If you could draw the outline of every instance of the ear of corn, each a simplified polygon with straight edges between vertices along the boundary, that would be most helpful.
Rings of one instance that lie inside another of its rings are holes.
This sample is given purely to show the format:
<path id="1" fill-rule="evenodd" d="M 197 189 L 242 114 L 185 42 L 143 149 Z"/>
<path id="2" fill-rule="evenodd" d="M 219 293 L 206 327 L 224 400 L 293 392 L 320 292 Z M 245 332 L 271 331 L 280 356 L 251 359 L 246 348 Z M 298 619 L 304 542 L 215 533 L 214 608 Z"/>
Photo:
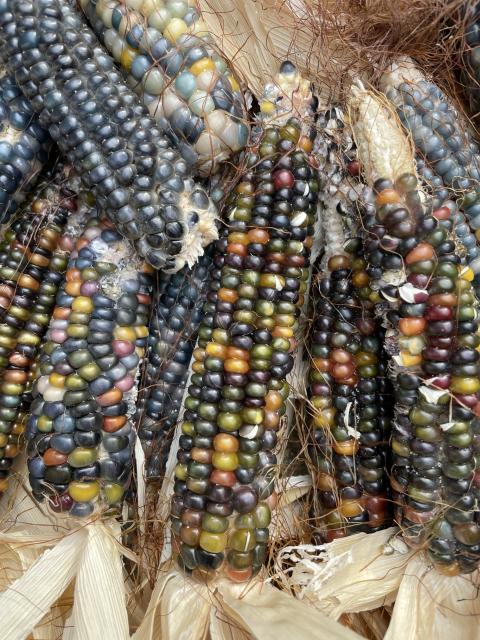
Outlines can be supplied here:
<path id="1" fill-rule="evenodd" d="M 66 273 L 66 281 L 57 298 L 57 303 L 40 358 L 37 378 L 32 391 L 33 400 L 26 428 L 28 443 L 30 482 L 34 496 L 40 500 L 48 496 L 48 503 L 55 511 L 68 511 L 71 516 L 80 517 L 120 506 L 130 479 L 134 438 L 133 423 L 137 393 L 137 373 L 146 348 L 150 307 L 151 269 L 146 267 L 114 229 L 110 222 L 93 217 L 75 246 Z"/>
<path id="2" fill-rule="evenodd" d="M 51 143 L 50 135 L 40 126 L 28 101 L 22 94 L 12 75 L 3 75 L 0 79 L 0 223 L 7 221 L 12 213 L 16 211 L 41 169 L 47 158 Z"/>
<path id="3" fill-rule="evenodd" d="M 298 307 L 302 303 L 306 282 L 310 240 L 316 208 L 318 184 L 311 163 L 312 140 L 302 135 L 299 120 L 286 117 L 287 123 L 265 126 L 258 133 L 258 143 L 247 151 L 244 170 L 225 215 L 228 225 L 225 238 L 217 243 L 211 284 L 192 367 L 191 385 L 185 402 L 174 495 L 171 510 L 175 549 L 183 566 L 189 570 L 214 571 L 223 566 L 228 577 L 236 581 L 246 580 L 260 569 L 266 555 L 271 508 L 275 502 L 274 486 L 276 458 L 274 450 L 288 392 L 285 378 L 294 363 L 291 353 Z M 293 65 L 282 66 L 280 82 L 299 86 Z"/>
<path id="4" fill-rule="evenodd" d="M 186 385 L 189 367 L 200 323 L 212 265 L 210 253 L 201 257 L 192 269 L 185 268 L 173 276 L 159 275 L 159 282 L 153 298 L 153 314 L 150 323 L 148 343 L 148 360 L 138 407 L 139 435 L 146 453 L 146 477 L 152 479 L 159 479 L 163 474 Z"/>
<path id="5" fill-rule="evenodd" d="M 74 185 L 72 180 L 67 181 L 67 173 L 63 167 L 56 171 L 48 186 L 39 191 L 30 204 L 30 216 L 27 209 L 22 210 L 22 224 L 18 227 L 13 244 L 16 255 L 22 253 L 25 261 L 17 266 L 18 280 L 8 278 L 2 282 L 3 291 L 16 286 L 15 293 L 6 310 L 0 330 L 14 327 L 20 311 L 24 312 L 22 326 L 15 337 L 15 345 L 5 358 L 0 377 L 0 492 L 6 489 L 9 470 L 23 443 L 23 434 L 29 414 L 30 391 L 36 368 L 36 359 L 40 349 L 41 342 L 47 331 L 51 315 L 54 311 L 56 296 L 63 279 L 71 249 L 85 219 L 83 211 L 76 212 L 77 206 L 75 192 L 70 189 Z M 39 285 L 27 287 L 18 286 L 19 279 L 28 275 Z M 11 254 L 5 264 L 10 264 Z"/>
<path id="6" fill-rule="evenodd" d="M 0 17 L 3 40 L 3 54 L 23 91 L 39 115 L 39 119 L 71 162 L 87 188 L 92 190 L 98 204 L 115 223 L 120 232 L 134 242 L 136 250 L 155 267 L 174 271 L 195 260 L 202 250 L 217 235 L 214 223 L 215 209 L 204 190 L 193 183 L 186 163 L 138 100 L 135 94 L 127 88 L 110 57 L 98 46 L 95 36 L 83 23 L 80 15 L 67 3 L 48 0 L 39 3 L 15 1 L 1 7 Z"/>
<path id="7" fill-rule="evenodd" d="M 320 174 L 324 250 L 312 287 L 312 326 L 307 344 L 309 364 L 308 412 L 310 416 L 310 460 L 313 465 L 313 477 L 318 499 L 314 501 L 313 516 L 316 537 L 329 540 L 358 532 L 375 530 L 388 522 L 389 513 L 387 497 L 388 484 L 386 454 L 389 434 L 388 401 L 385 395 L 385 370 L 381 351 L 382 339 L 381 328 L 373 316 L 375 293 L 371 290 L 367 266 L 363 258 L 363 244 L 358 235 L 359 223 L 355 205 L 360 188 L 355 182 L 358 169 L 354 161 L 345 165 L 346 153 L 350 152 L 352 146 L 339 109 L 331 109 L 320 116 L 321 127 L 315 145 L 321 163 Z"/>
<path id="8" fill-rule="evenodd" d="M 49 321 L 49 316 L 38 312 L 38 305 L 42 295 L 43 281 L 53 261 L 58 267 L 54 254 L 57 249 L 65 251 L 68 247 L 68 239 L 61 237 L 69 212 L 75 209 L 73 194 L 64 183 L 69 169 L 62 166 L 53 174 L 46 175 L 47 186 L 40 187 L 28 205 L 23 209 L 4 252 L 0 273 L 0 374 L 9 363 L 13 351 L 23 339 L 28 339 L 33 350 L 40 344 L 40 337 L 29 336 L 29 325 L 39 328 Z"/>
<path id="9" fill-rule="evenodd" d="M 175 0 L 147 2 L 141 5 L 123 1 L 102 1 L 82 0 L 81 5 L 95 31 L 117 62 L 128 75 L 132 87 L 142 98 L 150 113 L 175 141 L 175 145 L 188 160 L 194 162 L 198 171 L 205 175 L 215 171 L 220 162 L 247 144 L 248 130 L 242 95 L 238 83 L 225 61 L 217 52 L 194 4 Z"/>
<path id="10" fill-rule="evenodd" d="M 386 234 L 400 241 L 394 252 L 401 257 L 407 281 L 398 288 L 381 289 L 391 308 L 388 316 L 397 334 L 398 351 L 394 358 L 396 365 L 396 411 L 392 442 L 393 457 L 392 486 L 396 492 L 397 518 L 406 540 L 411 544 L 428 548 L 430 556 L 440 570 L 452 575 L 473 571 L 479 563 L 480 526 L 475 515 L 476 480 L 475 463 L 475 439 L 480 386 L 478 365 L 476 308 L 478 303 L 471 286 L 473 270 L 459 266 L 454 243 L 448 239 L 450 229 L 440 225 L 432 213 L 420 207 L 413 176 L 404 176 L 394 184 L 386 179 L 376 184 L 376 216 L 375 235 L 386 248 Z M 411 228 L 408 244 L 399 232 L 409 219 Z M 391 224 L 399 216 L 404 216 L 404 221 Z M 392 250 L 378 248 L 386 256 Z"/>
<path id="11" fill-rule="evenodd" d="M 392 485 L 397 519 L 405 539 L 412 545 L 428 549 L 431 558 L 442 571 L 451 575 L 474 570 L 479 564 L 480 525 L 476 508 L 478 473 L 476 469 L 477 447 L 476 438 L 479 402 L 477 298 L 470 287 L 475 274 L 472 269 L 461 265 L 452 238 L 453 224 L 448 207 L 445 211 L 435 209 L 418 187 L 417 177 L 410 173 L 399 175 L 391 174 L 375 182 L 365 207 L 362 226 L 369 232 L 364 247 L 372 284 L 384 301 L 377 304 L 377 313 L 387 328 L 385 345 L 392 358 L 390 367 L 395 391 L 395 410 L 392 439 Z"/>
<path id="12" fill-rule="evenodd" d="M 354 254 L 361 246 L 360 239 L 352 239 L 349 244 L 350 252 L 330 252 L 326 274 L 314 286 L 314 291 L 318 287 L 311 344 L 311 360 L 309 397 L 314 443 L 311 456 L 315 466 L 315 483 L 319 493 L 321 513 L 317 515 L 315 525 L 328 541 L 364 530 L 375 530 L 388 523 L 387 478 L 385 453 L 389 430 L 384 384 L 385 371 L 381 359 L 381 336 L 378 325 L 373 318 L 373 304 L 368 305 L 369 279 L 363 258 Z"/>

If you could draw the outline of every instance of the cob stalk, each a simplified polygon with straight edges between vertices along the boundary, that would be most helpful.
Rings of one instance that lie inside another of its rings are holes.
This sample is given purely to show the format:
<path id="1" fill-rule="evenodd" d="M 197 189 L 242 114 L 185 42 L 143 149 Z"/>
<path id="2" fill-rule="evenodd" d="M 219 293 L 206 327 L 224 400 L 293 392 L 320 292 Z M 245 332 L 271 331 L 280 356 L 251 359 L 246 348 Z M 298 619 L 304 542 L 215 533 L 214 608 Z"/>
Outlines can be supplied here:
<path id="1" fill-rule="evenodd" d="M 0 16 L 3 54 L 19 85 L 39 115 L 39 122 L 46 127 L 85 184 L 93 193 L 99 206 L 116 225 L 119 231 L 134 243 L 137 252 L 155 267 L 173 271 L 193 262 L 203 249 L 217 235 L 214 224 L 215 208 L 204 190 L 193 183 L 188 166 L 133 93 L 127 87 L 114 67 L 114 62 L 99 46 L 93 33 L 84 25 L 80 15 L 69 4 L 53 0 L 46 0 L 39 3 L 15 1 L 0 6 Z"/>
<path id="2" fill-rule="evenodd" d="M 23 201 L 25 194 L 32 185 L 47 158 L 51 143 L 49 135 L 39 124 L 28 101 L 22 94 L 13 77 L 9 75 L 0 75 L 0 223 L 6 222 L 17 209 L 19 204 Z"/>
<path id="3" fill-rule="evenodd" d="M 47 497 L 52 510 L 68 512 L 72 517 L 85 517 L 121 506 L 124 493 L 130 479 L 134 438 L 133 423 L 137 393 L 137 372 L 147 344 L 151 281 L 151 270 L 138 259 L 108 221 L 93 217 L 75 246 L 66 272 L 66 282 L 60 293 L 39 362 L 39 374 L 32 391 L 33 400 L 27 430 L 30 482 L 34 496 L 40 501 Z"/>
<path id="4" fill-rule="evenodd" d="M 397 147 L 385 146 L 383 159 L 372 167 L 369 177 L 375 176 L 371 198 L 366 207 L 363 223 L 369 234 L 365 247 L 372 282 L 385 302 L 379 303 L 377 311 L 387 325 L 387 348 L 392 356 L 391 371 L 396 392 L 392 442 L 393 461 L 392 484 L 398 506 L 396 516 L 407 542 L 428 549 L 431 558 L 440 570 L 450 575 L 474 570 L 478 565 L 478 548 L 480 529 L 475 508 L 477 491 L 476 453 L 477 411 L 479 392 L 476 309 L 478 302 L 471 288 L 474 272 L 460 265 L 451 236 L 452 225 L 443 213 L 432 209 L 431 204 L 419 190 L 416 176 L 411 173 L 390 173 L 387 178 L 378 178 L 382 167 L 389 167 L 388 154 Z M 401 134 L 394 125 L 388 130 L 377 129 L 370 132 L 370 140 L 364 137 L 365 128 L 356 128 L 357 117 L 366 110 L 381 112 L 385 107 L 369 92 L 355 91 L 352 112 L 361 160 L 363 151 L 389 133 L 400 144 Z"/>
<path id="5" fill-rule="evenodd" d="M 259 570 L 266 556 L 271 509 L 275 502 L 274 486 L 276 457 L 273 453 L 288 393 L 286 377 L 293 365 L 292 348 L 298 309 L 302 304 L 308 273 L 309 250 L 316 208 L 318 186 L 311 158 L 312 141 L 302 133 L 299 120 L 286 117 L 287 123 L 259 126 L 257 143 L 247 151 L 244 171 L 226 213 L 229 227 L 225 237 L 217 244 L 211 285 L 194 355 L 193 373 L 185 406 L 171 514 L 174 543 L 181 564 L 187 569 L 214 572 L 224 565 L 227 577 L 235 581 L 247 580 Z M 294 104 L 308 104 L 308 88 L 288 62 L 281 69 L 277 91 L 282 87 L 290 113 Z M 260 103 L 263 114 L 274 90 L 270 86 L 267 99 Z"/>
<path id="6" fill-rule="evenodd" d="M 205 175 L 215 172 L 220 163 L 245 146 L 248 136 L 248 128 L 242 94 L 237 81 L 225 61 L 217 52 L 196 8 L 196 3 L 174 0 L 133 3 L 122 0 L 104 1 L 82 0 L 80 4 L 89 19 L 91 26 L 129 78 L 129 83 L 140 96 L 154 119 L 168 131 L 176 146 L 188 161 L 195 164 L 198 172 Z"/>
<path id="7" fill-rule="evenodd" d="M 153 315 L 150 323 L 148 343 L 148 361 L 142 391 L 140 395 L 138 410 L 139 428 L 138 432 L 146 455 L 146 478 L 159 480 L 163 475 L 177 419 L 185 389 L 189 367 L 201 320 L 201 312 L 207 291 L 212 262 L 210 255 L 204 255 L 192 269 L 185 268 L 180 272 L 171 276 L 159 276 L 159 282 L 153 300 Z"/>

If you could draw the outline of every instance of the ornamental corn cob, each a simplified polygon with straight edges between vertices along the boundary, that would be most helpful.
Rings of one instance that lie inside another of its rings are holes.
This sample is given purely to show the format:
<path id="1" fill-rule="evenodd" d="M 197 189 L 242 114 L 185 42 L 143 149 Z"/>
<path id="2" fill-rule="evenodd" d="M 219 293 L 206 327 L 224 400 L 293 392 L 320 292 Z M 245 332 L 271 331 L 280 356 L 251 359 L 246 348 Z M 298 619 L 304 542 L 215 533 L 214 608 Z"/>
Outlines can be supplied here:
<path id="1" fill-rule="evenodd" d="M 397 379 L 397 416 L 392 441 L 393 453 L 392 485 L 397 494 L 397 519 L 408 542 L 415 545 L 425 545 L 438 568 L 448 574 L 474 571 L 480 559 L 480 525 L 475 507 L 477 484 L 475 472 L 474 443 L 477 429 L 480 385 L 477 347 L 479 342 L 476 309 L 478 303 L 470 283 L 473 278 L 473 270 L 459 266 L 454 243 L 448 239 L 447 229 L 437 223 L 436 211 L 414 214 L 406 201 L 412 201 L 414 181 L 409 177 L 409 191 L 405 193 L 406 179 L 405 175 L 394 185 L 388 180 L 377 183 L 377 228 L 401 211 L 409 211 L 411 220 L 415 214 L 418 222 L 410 249 L 398 247 L 394 250 L 403 256 L 408 282 L 397 290 L 398 306 L 390 317 L 397 320 L 400 354 L 396 359 L 400 369 Z M 394 210 L 385 217 L 385 211 Z"/>
<path id="2" fill-rule="evenodd" d="M 314 484 L 319 491 L 313 514 L 316 536 L 329 540 L 363 530 L 374 530 L 386 522 L 388 511 L 385 499 L 388 483 L 385 459 L 388 421 L 383 364 L 380 354 L 381 333 L 372 316 L 373 296 L 362 256 L 362 242 L 356 237 L 359 223 L 355 203 L 361 190 L 354 178 L 358 173 L 358 162 L 349 160 L 353 145 L 339 108 L 333 108 L 319 115 L 320 127 L 315 144 L 315 152 L 320 164 L 322 223 L 324 234 L 324 251 L 313 287 L 313 324 L 307 348 L 310 358 L 308 409 L 313 426 L 309 439 L 310 460 L 313 465 Z"/>
<path id="3" fill-rule="evenodd" d="M 207 254 L 201 257 L 192 269 L 184 268 L 181 272 L 168 276 L 159 274 L 160 281 L 153 297 L 153 316 L 150 322 L 148 345 L 148 358 L 143 388 L 140 394 L 139 409 L 139 424 L 138 433 L 146 454 L 146 478 L 160 478 L 163 474 L 184 392 L 191 358 L 202 316 L 202 307 L 205 300 L 212 263 L 211 255 Z"/>
<path id="4" fill-rule="evenodd" d="M 0 270 L 0 373 L 7 366 L 14 350 L 25 339 L 29 340 L 29 327 L 34 326 L 38 328 L 50 319 L 39 313 L 38 306 L 42 293 L 42 282 L 52 264 L 53 254 L 57 248 L 64 250 L 68 241 L 62 234 L 68 215 L 76 206 L 72 197 L 73 193 L 65 182 L 70 169 L 62 166 L 53 173 L 47 176 L 47 186 L 39 187 L 28 206 L 22 211 L 22 215 L 15 227 L 15 231 L 5 252 L 4 260 Z M 38 344 L 39 339 L 32 336 L 30 348 L 24 347 L 25 355 Z"/>
<path id="5" fill-rule="evenodd" d="M 31 399 L 31 385 L 35 375 L 37 355 L 54 309 L 57 292 L 63 280 L 70 252 L 74 242 L 86 220 L 85 212 L 72 213 L 76 208 L 76 197 L 70 188 L 75 186 L 71 180 L 65 185 L 63 171 L 57 171 L 56 184 L 51 185 L 34 203 L 41 203 L 44 217 L 49 215 L 52 220 L 60 223 L 57 229 L 61 230 L 67 214 L 68 218 L 64 229 L 48 262 L 43 271 L 33 310 L 16 340 L 16 344 L 8 359 L 8 364 L 0 375 L 0 491 L 3 492 L 7 486 L 9 469 L 22 444 L 24 430 L 28 418 Z M 40 255 L 45 259 L 49 252 L 37 248 L 31 252 L 30 258 L 32 265 L 37 262 Z M 52 195 L 57 197 L 52 201 Z"/>
<path id="6" fill-rule="evenodd" d="M 192 263 L 202 250 L 217 234 L 214 225 L 215 209 L 204 190 L 192 183 L 187 165 L 139 102 L 135 94 L 128 89 L 115 69 L 113 61 L 97 44 L 95 36 L 83 23 L 80 16 L 66 3 L 50 0 L 32 3 L 14 0 L 7 2 L 0 2 L 0 27 L 3 38 L 3 53 L 21 88 L 39 115 L 39 120 L 69 159 L 86 186 L 92 191 L 98 204 L 116 224 L 121 233 L 134 242 L 137 252 L 157 268 L 177 270 L 187 262 Z"/>
<path id="7" fill-rule="evenodd" d="M 138 259 L 128 245 L 112 227 L 110 222 L 93 217 L 75 246 L 66 272 L 66 282 L 60 293 L 39 362 L 39 374 L 32 391 L 33 400 L 27 428 L 30 482 L 34 496 L 40 500 L 47 497 L 52 508 L 58 511 L 68 511 L 72 516 L 83 517 L 121 504 L 131 473 L 134 433 L 133 428 L 137 391 L 137 373 L 146 348 L 150 307 L 151 270 Z"/>
<path id="8" fill-rule="evenodd" d="M 167 131 L 184 157 L 196 165 L 197 171 L 204 175 L 214 172 L 222 161 L 247 144 L 248 128 L 242 93 L 236 80 L 226 63 L 215 49 L 193 2 L 181 0 L 153 0 L 142 3 L 129 0 L 83 0 L 79 3 L 89 19 L 92 27 L 117 62 L 128 75 L 130 84 L 141 97 L 153 118 Z"/>
<path id="9" fill-rule="evenodd" d="M 39 124 L 28 101 L 22 94 L 12 75 L 0 75 L 0 223 L 7 221 L 24 198 L 25 194 L 32 185 L 47 158 L 51 143 L 50 136 Z"/>
<path id="10" fill-rule="evenodd" d="M 243 174 L 235 190 L 232 203 L 227 209 L 228 235 L 217 243 L 211 289 L 208 295 L 194 358 L 189 394 L 186 398 L 171 514 L 174 542 L 181 564 L 188 569 L 217 570 L 224 564 L 227 576 L 236 581 L 246 580 L 260 569 L 266 555 L 271 508 L 274 504 L 275 446 L 288 392 L 285 379 L 293 364 L 291 339 L 295 336 L 296 317 L 306 283 L 310 241 L 316 209 L 318 184 L 311 163 L 312 140 L 302 135 L 299 121 L 291 117 L 286 123 L 259 127 L 257 144 L 248 150 Z M 282 65 L 279 82 L 290 99 L 308 100 L 305 83 L 301 83 L 290 62 Z"/>
<path id="11" fill-rule="evenodd" d="M 446 573 L 470 572 L 478 566 L 480 531 L 476 507 L 477 481 L 475 453 L 480 384 L 478 369 L 476 306 L 478 302 L 471 289 L 473 270 L 460 266 L 451 238 L 452 223 L 445 211 L 435 210 L 419 190 L 416 175 L 406 172 L 387 171 L 388 178 L 379 178 L 380 170 L 395 168 L 388 159 L 395 157 L 401 144 L 400 133 L 394 128 L 369 130 L 362 124 L 363 130 L 358 132 L 360 157 L 374 157 L 375 153 L 367 150 L 387 133 L 395 137 L 394 156 L 389 143 L 379 156 L 383 169 L 376 161 L 369 177 L 374 187 L 371 200 L 366 202 L 364 225 L 370 236 L 365 245 L 372 282 L 385 302 L 377 304 L 377 312 L 387 325 L 386 348 L 392 356 L 391 370 L 395 389 L 395 415 L 393 423 L 392 449 L 393 455 L 392 482 L 398 507 L 396 517 L 402 527 L 404 538 L 411 544 L 426 547 L 437 566 Z M 384 108 L 367 91 L 354 96 L 357 117 L 362 112 L 381 113 Z"/>
<path id="12" fill-rule="evenodd" d="M 315 305 L 313 330 L 310 348 L 312 354 L 309 395 L 313 420 L 313 432 L 314 444 L 311 457 L 315 466 L 315 483 L 320 492 L 319 497 L 323 513 L 316 515 L 316 526 L 322 534 L 326 527 L 326 541 L 364 530 L 372 532 L 388 522 L 386 491 L 388 484 L 385 455 L 389 424 L 386 406 L 384 378 L 385 372 L 381 362 L 381 332 L 373 317 L 372 303 L 368 306 L 368 276 L 363 258 L 350 252 L 361 247 L 359 239 L 352 239 L 347 245 L 350 251 L 331 251 L 326 273 L 314 287 Z"/>

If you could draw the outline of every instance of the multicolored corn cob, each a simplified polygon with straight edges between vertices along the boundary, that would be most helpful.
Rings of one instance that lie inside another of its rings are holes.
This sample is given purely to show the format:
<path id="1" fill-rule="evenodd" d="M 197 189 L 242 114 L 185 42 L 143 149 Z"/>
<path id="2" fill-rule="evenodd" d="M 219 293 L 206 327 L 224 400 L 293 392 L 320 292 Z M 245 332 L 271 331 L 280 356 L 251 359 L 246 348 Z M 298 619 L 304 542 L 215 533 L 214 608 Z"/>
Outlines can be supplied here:
<path id="1" fill-rule="evenodd" d="M 16 211 L 47 159 L 49 150 L 51 146 L 51 140 L 46 130 L 41 127 L 28 101 L 22 94 L 13 76 L 0 74 L 0 223 L 7 221 L 12 213 Z"/>
<path id="2" fill-rule="evenodd" d="M 204 175 L 213 173 L 223 161 L 247 145 L 248 125 L 242 92 L 232 72 L 213 44 L 194 2 L 181 0 L 150 0 L 144 3 L 127 0 L 81 0 L 80 5 L 88 17 L 92 27 L 117 62 L 128 75 L 130 84 L 139 95 L 153 117 L 175 142 L 176 146 L 188 161 L 196 165 L 196 170 Z"/>
<path id="3" fill-rule="evenodd" d="M 195 351 L 189 393 L 185 401 L 182 429 L 171 512 L 174 546 L 182 566 L 190 570 L 216 571 L 223 565 L 227 576 L 236 581 L 246 580 L 259 570 L 266 556 L 271 510 L 275 503 L 274 487 L 276 458 L 274 451 L 288 392 L 286 377 L 293 365 L 292 349 L 299 308 L 302 304 L 308 273 L 309 249 L 316 211 L 318 184 L 311 154 L 313 141 L 302 130 L 298 119 L 278 116 L 278 122 L 259 127 L 257 143 L 248 149 L 241 178 L 225 213 L 227 224 L 226 237 L 217 243 L 211 284 Z M 277 86 L 282 87 L 292 113 L 292 103 L 304 105 L 309 99 L 308 85 L 298 77 L 292 64 L 284 63 Z"/>
<path id="4" fill-rule="evenodd" d="M 146 349 L 151 298 L 152 270 L 140 260 L 107 220 L 92 217 L 74 248 L 66 274 L 66 282 L 57 298 L 57 303 L 40 358 L 37 378 L 32 391 L 33 400 L 26 428 L 28 443 L 30 482 L 34 496 L 40 500 L 47 498 L 53 510 L 68 511 L 72 516 L 82 517 L 120 506 L 131 476 L 138 369 Z"/>
<path id="5" fill-rule="evenodd" d="M 54 258 L 56 249 L 63 251 L 67 249 L 68 240 L 62 236 L 68 214 L 76 208 L 67 179 L 70 169 L 65 166 L 59 166 L 56 170 L 44 176 L 45 185 L 39 187 L 29 203 L 22 211 L 3 257 L 3 263 L 0 268 L 0 372 L 8 366 L 12 353 L 24 339 L 34 350 L 39 343 L 41 338 L 30 335 L 29 327 L 39 328 L 44 325 L 48 325 L 49 317 L 39 311 L 38 306 L 46 285 L 42 282 L 53 265 L 52 260 L 59 266 Z M 25 346 L 26 354 L 29 349 Z"/>
<path id="6" fill-rule="evenodd" d="M 123 235 L 134 242 L 137 252 L 155 267 L 174 271 L 194 262 L 203 249 L 217 234 L 214 223 L 215 208 L 204 190 L 191 180 L 189 167 L 133 92 L 127 88 L 113 61 L 99 45 L 95 36 L 83 22 L 82 17 L 68 3 L 57 0 L 31 2 L 1 0 L 0 5 L 0 32 L 2 36 L 2 54 L 23 92 L 39 115 L 39 122 L 46 127 L 87 187 L 94 195 L 98 205 L 116 225 Z"/>
<path id="7" fill-rule="evenodd" d="M 480 525 L 475 514 L 477 486 L 475 471 L 475 440 L 478 419 L 480 382 L 477 347 L 480 341 L 476 319 L 478 302 L 471 285 L 473 271 L 460 265 L 446 227 L 437 224 L 436 211 L 420 214 L 411 209 L 414 182 L 412 178 L 406 193 L 404 176 L 394 185 L 391 181 L 376 182 L 377 228 L 402 211 L 417 222 L 410 248 L 396 247 L 396 254 L 402 255 L 408 281 L 398 289 L 397 301 L 391 316 L 396 322 L 400 352 L 395 358 L 398 366 L 396 381 L 396 418 L 392 441 L 393 454 L 392 485 L 396 492 L 397 518 L 406 540 L 411 544 L 427 546 L 430 556 L 440 570 L 450 574 L 474 571 L 480 560 Z"/>
<path id="8" fill-rule="evenodd" d="M 212 266 L 212 257 L 208 254 L 199 259 L 196 265 L 190 269 L 185 268 L 176 274 L 170 276 L 159 274 L 159 282 L 153 298 L 153 316 L 150 322 L 148 345 L 148 361 L 138 404 L 139 436 L 146 453 L 146 477 L 152 479 L 161 477 L 164 471 L 187 380 L 189 367 L 202 316 L 202 309 L 208 288 L 208 281 Z"/>
<path id="9" fill-rule="evenodd" d="M 373 531 L 388 523 L 386 448 L 389 435 L 389 421 L 387 401 L 385 394 L 385 368 L 381 358 L 382 331 L 373 317 L 373 303 L 367 304 L 371 293 L 365 260 L 354 252 L 362 247 L 360 239 L 352 239 L 347 245 L 351 252 L 342 249 L 329 252 L 327 271 L 313 286 L 314 318 L 309 348 L 311 359 L 309 398 L 310 410 L 313 416 L 313 444 L 311 456 L 315 469 L 314 480 L 319 492 L 319 499 L 322 512 L 317 514 L 315 525 L 327 541 L 362 531 Z"/>
<path id="10" fill-rule="evenodd" d="M 396 516 L 408 543 L 428 549 L 431 558 L 440 570 L 450 575 L 475 570 L 480 559 L 480 526 L 476 504 L 478 485 L 476 466 L 479 393 L 477 299 L 471 286 L 474 274 L 470 268 L 461 266 L 451 237 L 453 224 L 442 210 L 434 210 L 419 188 L 416 176 L 405 172 L 406 161 L 396 166 L 394 161 L 402 147 L 401 137 L 390 120 L 390 128 L 357 130 L 358 148 L 363 166 L 370 158 L 373 171 L 368 171 L 373 187 L 370 202 L 367 198 L 364 225 L 370 236 L 365 245 L 372 284 L 385 302 L 378 304 L 377 314 L 382 317 L 387 329 L 386 347 L 391 355 L 391 370 L 395 391 L 395 412 L 392 441 L 393 463 L 391 480 L 398 506 Z M 356 115 L 367 112 L 371 117 L 384 109 L 368 91 L 357 97 Z M 378 140 L 392 132 L 395 140 L 380 150 Z M 385 171 L 389 178 L 379 178 L 380 171 Z"/>
<path id="11" fill-rule="evenodd" d="M 28 262 L 26 268 L 32 265 L 38 269 L 39 287 L 35 294 L 35 298 L 23 327 L 16 337 L 15 345 L 8 358 L 8 363 L 0 374 L 0 493 L 6 490 L 8 483 L 7 477 L 14 458 L 19 452 L 23 443 L 23 435 L 30 411 L 31 387 L 36 372 L 36 359 L 39 352 L 42 340 L 46 333 L 55 306 L 56 296 L 66 271 L 69 255 L 86 219 L 85 213 L 82 208 L 77 212 L 75 189 L 78 185 L 70 178 L 67 183 L 64 170 L 60 169 L 53 178 L 54 182 L 40 193 L 40 197 L 34 200 L 34 204 L 40 207 L 44 218 L 51 220 L 43 229 L 49 230 L 49 237 L 43 236 L 38 246 L 24 247 Z M 46 240 L 52 242 L 52 248 L 49 250 Z M 17 251 L 21 246 L 19 236 L 17 242 Z M 54 233 L 61 234 L 56 242 Z M 14 296 L 10 309 L 14 308 L 15 302 Z"/>

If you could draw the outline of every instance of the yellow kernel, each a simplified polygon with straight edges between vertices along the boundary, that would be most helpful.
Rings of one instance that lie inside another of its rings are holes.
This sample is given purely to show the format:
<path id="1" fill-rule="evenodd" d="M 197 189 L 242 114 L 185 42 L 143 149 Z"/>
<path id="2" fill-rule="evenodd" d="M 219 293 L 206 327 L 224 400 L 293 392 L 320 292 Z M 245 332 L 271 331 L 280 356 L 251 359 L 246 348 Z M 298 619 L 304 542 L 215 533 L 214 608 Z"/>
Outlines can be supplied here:
<path id="1" fill-rule="evenodd" d="M 62 375 L 55 372 L 52 372 L 49 377 L 49 383 L 58 388 L 63 388 L 65 385 L 65 376 Z"/>
<path id="2" fill-rule="evenodd" d="M 240 87 L 236 79 L 233 75 L 228 75 L 227 78 L 229 81 L 233 91 L 236 92 L 240 90 Z"/>
<path id="3" fill-rule="evenodd" d="M 193 352 L 193 356 L 195 360 L 200 362 L 204 360 L 206 354 L 206 350 L 201 348 L 202 347 L 197 347 Z"/>
<path id="4" fill-rule="evenodd" d="M 417 355 L 412 355 L 409 353 L 401 350 L 400 355 L 403 366 L 408 367 L 412 367 L 417 366 L 422 363 L 422 358 L 421 354 Z"/>
<path id="5" fill-rule="evenodd" d="M 94 499 L 98 495 L 100 487 L 97 481 L 90 482 L 74 481 L 69 484 L 68 491 L 72 499 L 77 502 L 88 502 Z"/>
<path id="6" fill-rule="evenodd" d="M 216 68 L 214 63 L 212 59 L 207 57 L 204 57 L 197 61 L 192 64 L 190 68 L 190 72 L 195 75 L 199 75 L 205 71 L 214 71 Z"/>
<path id="7" fill-rule="evenodd" d="M 128 46 L 125 46 L 122 51 L 119 62 L 120 64 L 125 70 L 130 71 L 133 62 L 136 56 L 136 53 L 134 49 Z"/>
<path id="8" fill-rule="evenodd" d="M 91 298 L 86 296 L 78 296 L 73 300 L 72 305 L 72 310 L 76 312 L 83 313 L 90 313 L 94 310 L 94 306 Z"/>
<path id="9" fill-rule="evenodd" d="M 172 18 L 167 25 L 164 30 L 163 34 L 170 42 L 175 43 L 180 36 L 187 32 L 188 27 L 184 20 L 177 18 Z"/>
<path id="10" fill-rule="evenodd" d="M 260 111 L 265 114 L 267 115 L 271 115 L 275 112 L 276 108 L 275 104 L 270 101 L 266 100 L 260 103 Z"/>
<path id="11" fill-rule="evenodd" d="M 145 325 L 135 326 L 134 328 L 137 338 L 143 338 L 148 337 L 149 333 L 148 327 Z"/>
<path id="12" fill-rule="evenodd" d="M 135 329 L 132 327 L 116 327 L 114 330 L 114 336 L 116 340 L 124 340 L 132 342 L 135 342 L 136 338 L 137 338 Z"/>
<path id="13" fill-rule="evenodd" d="M 470 267 L 464 267 L 460 272 L 459 277 L 460 275 L 460 278 L 469 282 L 472 282 L 475 276 L 474 272 L 473 271 Z"/>

